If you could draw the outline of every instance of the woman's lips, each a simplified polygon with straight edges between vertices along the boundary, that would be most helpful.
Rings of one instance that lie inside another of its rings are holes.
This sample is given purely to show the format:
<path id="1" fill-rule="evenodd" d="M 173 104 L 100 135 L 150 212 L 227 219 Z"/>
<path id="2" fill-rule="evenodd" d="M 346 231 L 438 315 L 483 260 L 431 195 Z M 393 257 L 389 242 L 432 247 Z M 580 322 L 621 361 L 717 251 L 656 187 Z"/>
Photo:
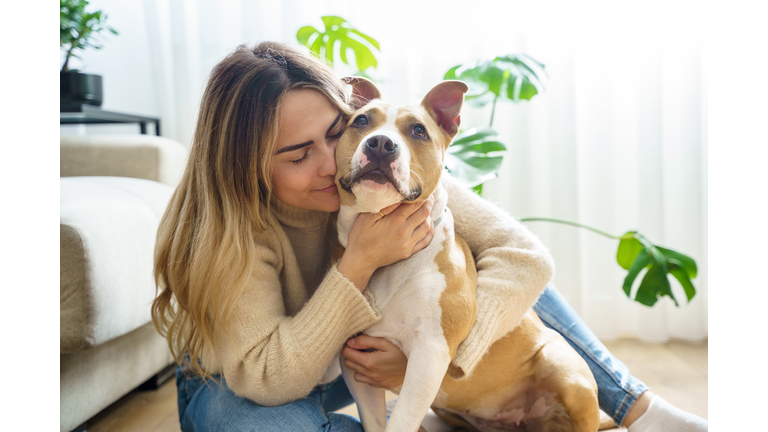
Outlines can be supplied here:
<path id="1" fill-rule="evenodd" d="M 320 192 L 327 192 L 325 193 L 336 192 L 337 190 L 337 188 L 335 183 L 332 183 L 331 185 L 323 189 L 317 190 Z"/>

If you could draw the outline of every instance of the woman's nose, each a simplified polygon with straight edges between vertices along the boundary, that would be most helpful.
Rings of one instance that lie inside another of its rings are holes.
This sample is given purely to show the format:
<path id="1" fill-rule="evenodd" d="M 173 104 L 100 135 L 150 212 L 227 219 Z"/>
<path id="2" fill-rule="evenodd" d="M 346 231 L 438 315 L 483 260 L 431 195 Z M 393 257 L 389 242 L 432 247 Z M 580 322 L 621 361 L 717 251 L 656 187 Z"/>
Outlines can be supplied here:
<path id="1" fill-rule="evenodd" d="M 337 170 L 335 154 L 335 146 L 326 146 L 323 155 L 323 159 L 320 168 L 320 176 L 333 176 L 336 174 Z"/>

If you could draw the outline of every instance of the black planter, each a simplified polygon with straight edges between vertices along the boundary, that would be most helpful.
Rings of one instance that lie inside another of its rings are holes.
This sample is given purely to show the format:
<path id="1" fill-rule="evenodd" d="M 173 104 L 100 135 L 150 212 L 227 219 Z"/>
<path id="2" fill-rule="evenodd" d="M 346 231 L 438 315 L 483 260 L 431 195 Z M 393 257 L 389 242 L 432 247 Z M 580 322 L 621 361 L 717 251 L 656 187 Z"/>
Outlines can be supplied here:
<path id="1" fill-rule="evenodd" d="M 62 112 L 75 109 L 84 104 L 100 107 L 103 100 L 103 89 L 102 76 L 98 75 L 87 74 L 71 71 L 66 72 L 60 72 L 60 109 Z"/>

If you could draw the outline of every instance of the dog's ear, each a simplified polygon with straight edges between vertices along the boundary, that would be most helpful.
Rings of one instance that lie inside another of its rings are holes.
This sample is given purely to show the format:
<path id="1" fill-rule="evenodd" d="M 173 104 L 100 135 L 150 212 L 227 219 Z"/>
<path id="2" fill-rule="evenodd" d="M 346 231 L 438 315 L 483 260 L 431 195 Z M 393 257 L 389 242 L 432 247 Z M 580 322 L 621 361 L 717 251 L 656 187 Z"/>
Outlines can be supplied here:
<path id="1" fill-rule="evenodd" d="M 431 89 L 424 98 L 421 104 L 436 121 L 438 125 L 442 128 L 452 137 L 457 134 L 460 123 L 460 113 L 463 102 L 464 94 L 468 91 L 468 87 L 464 82 L 455 80 L 449 80 L 442 82 Z"/>
<path id="2" fill-rule="evenodd" d="M 356 110 L 364 106 L 374 99 L 380 99 L 380 93 L 374 83 L 363 77 L 345 77 L 341 79 L 346 83 L 352 86 L 353 90 L 350 101 L 350 105 Z"/>

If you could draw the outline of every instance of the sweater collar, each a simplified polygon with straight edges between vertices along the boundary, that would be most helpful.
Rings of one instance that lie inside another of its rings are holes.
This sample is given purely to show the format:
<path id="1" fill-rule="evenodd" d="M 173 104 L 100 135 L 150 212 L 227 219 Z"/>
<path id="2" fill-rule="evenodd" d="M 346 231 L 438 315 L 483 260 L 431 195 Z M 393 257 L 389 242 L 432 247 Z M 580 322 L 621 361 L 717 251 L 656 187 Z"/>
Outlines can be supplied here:
<path id="1" fill-rule="evenodd" d="M 284 225 L 296 228 L 318 228 L 324 225 L 327 221 L 330 213 L 314 210 L 308 210 L 292 206 L 283 202 L 278 199 L 273 197 L 271 204 L 273 213 L 279 222 Z"/>

